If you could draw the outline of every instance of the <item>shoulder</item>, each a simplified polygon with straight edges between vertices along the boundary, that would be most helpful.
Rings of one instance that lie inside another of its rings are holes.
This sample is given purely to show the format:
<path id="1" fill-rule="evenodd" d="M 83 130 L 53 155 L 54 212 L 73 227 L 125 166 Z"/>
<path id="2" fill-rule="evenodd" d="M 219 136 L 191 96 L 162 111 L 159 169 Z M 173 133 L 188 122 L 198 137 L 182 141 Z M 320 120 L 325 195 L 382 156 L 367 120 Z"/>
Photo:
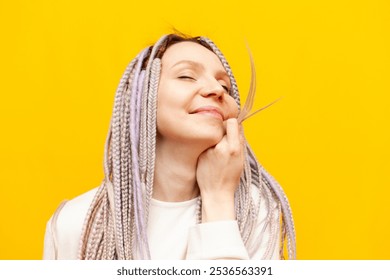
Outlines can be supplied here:
<path id="1" fill-rule="evenodd" d="M 85 219 L 90 206 L 96 193 L 99 188 L 95 188 L 74 198 L 66 202 L 59 211 L 54 226 L 52 234 L 57 242 L 58 254 L 58 259 L 76 259 L 80 240 Z M 55 216 L 53 214 L 52 220 Z"/>
<path id="2" fill-rule="evenodd" d="M 84 220 L 89 208 L 96 193 L 98 188 L 95 188 L 74 198 L 66 202 L 58 215 L 57 223 L 56 223 L 58 231 L 61 232 L 65 231 L 74 230 L 76 226 L 77 228 L 82 227 Z"/>
<path id="3" fill-rule="evenodd" d="M 59 217 L 65 218 L 69 216 L 74 216 L 75 214 L 79 216 L 81 212 L 82 213 L 87 212 L 92 201 L 98 189 L 99 188 L 94 188 L 89 191 L 82 194 L 66 202 L 66 203 L 62 209 L 60 214 Z"/>

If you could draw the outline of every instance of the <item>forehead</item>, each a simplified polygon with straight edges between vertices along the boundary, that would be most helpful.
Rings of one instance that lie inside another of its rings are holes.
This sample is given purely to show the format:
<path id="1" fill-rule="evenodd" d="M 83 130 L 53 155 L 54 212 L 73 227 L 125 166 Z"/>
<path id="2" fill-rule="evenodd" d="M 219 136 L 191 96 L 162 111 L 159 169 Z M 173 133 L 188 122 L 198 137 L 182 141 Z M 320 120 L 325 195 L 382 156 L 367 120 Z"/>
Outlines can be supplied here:
<path id="1" fill-rule="evenodd" d="M 192 61 L 201 64 L 204 68 L 208 69 L 212 69 L 216 71 L 225 71 L 225 70 L 217 55 L 205 47 L 199 44 L 192 42 L 181 42 L 173 45 L 168 48 L 164 54 L 162 58 L 162 67 L 168 69 L 174 66 L 182 61 Z"/>

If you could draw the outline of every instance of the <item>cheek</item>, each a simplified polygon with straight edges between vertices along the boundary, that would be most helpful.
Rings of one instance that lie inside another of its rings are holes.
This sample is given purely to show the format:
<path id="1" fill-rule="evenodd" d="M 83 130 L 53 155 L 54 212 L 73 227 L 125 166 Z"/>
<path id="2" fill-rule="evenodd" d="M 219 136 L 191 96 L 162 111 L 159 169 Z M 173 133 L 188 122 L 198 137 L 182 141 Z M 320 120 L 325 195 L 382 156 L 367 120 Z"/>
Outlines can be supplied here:
<path id="1" fill-rule="evenodd" d="M 174 117 L 175 114 L 168 107 L 164 106 L 159 107 L 158 105 L 157 109 L 156 120 L 156 125 L 157 133 L 163 138 L 175 138 L 175 136 L 178 132 L 177 129 L 179 126 L 177 122 L 177 118 Z"/>
<path id="2" fill-rule="evenodd" d="M 156 118 L 157 124 L 157 128 L 158 132 L 160 132 L 164 130 L 171 125 L 172 120 L 170 118 L 171 115 L 175 113 L 172 107 L 172 103 L 171 105 L 169 101 L 161 95 L 158 96 L 157 107 Z"/>
<path id="3" fill-rule="evenodd" d="M 185 116 L 185 103 L 176 92 L 168 87 L 165 87 L 158 91 L 157 102 L 157 110 L 156 114 L 157 122 L 157 131 L 161 134 L 165 135 L 171 133 L 171 131 L 175 131 L 177 127 L 180 122 Z"/>
<path id="4" fill-rule="evenodd" d="M 239 111 L 238 106 L 233 97 L 229 96 L 227 101 L 229 116 L 229 118 L 237 118 L 239 113 Z"/>

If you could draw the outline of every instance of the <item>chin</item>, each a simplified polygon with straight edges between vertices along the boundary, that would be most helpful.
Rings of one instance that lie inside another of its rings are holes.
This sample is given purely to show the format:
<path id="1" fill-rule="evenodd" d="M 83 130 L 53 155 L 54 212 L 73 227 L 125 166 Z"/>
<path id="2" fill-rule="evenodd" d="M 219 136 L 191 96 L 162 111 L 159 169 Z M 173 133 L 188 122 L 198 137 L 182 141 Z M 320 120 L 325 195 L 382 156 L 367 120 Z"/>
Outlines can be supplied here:
<path id="1" fill-rule="evenodd" d="M 220 132 L 216 131 L 205 134 L 198 138 L 199 143 L 204 143 L 205 149 L 207 149 L 216 145 L 221 141 L 224 136 L 223 131 L 223 130 L 219 131 Z"/>
<path id="2" fill-rule="evenodd" d="M 184 123 L 172 125 L 162 125 L 158 123 L 157 128 L 158 136 L 157 136 L 159 140 L 170 142 L 171 141 L 178 144 L 183 143 L 189 144 L 196 149 L 200 148 L 200 149 L 204 150 L 214 146 L 220 142 L 224 136 L 225 132 L 222 125 L 198 123 Z"/>

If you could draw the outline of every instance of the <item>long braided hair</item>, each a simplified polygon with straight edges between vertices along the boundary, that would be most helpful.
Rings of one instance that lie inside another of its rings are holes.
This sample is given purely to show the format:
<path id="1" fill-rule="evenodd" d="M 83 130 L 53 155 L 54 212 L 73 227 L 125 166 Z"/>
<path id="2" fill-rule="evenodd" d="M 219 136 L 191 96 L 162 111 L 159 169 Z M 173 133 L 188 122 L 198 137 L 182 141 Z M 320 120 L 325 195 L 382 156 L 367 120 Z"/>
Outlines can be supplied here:
<path id="1" fill-rule="evenodd" d="M 199 43 L 216 54 L 219 58 L 231 80 L 230 94 L 240 107 L 240 99 L 237 85 L 229 65 L 220 51 L 212 41 L 204 37 L 194 37 L 190 38 L 173 34 L 164 36 L 152 46 L 145 49 L 128 65 L 121 79 L 116 92 L 112 118 L 105 146 L 104 159 L 104 169 L 105 177 L 90 206 L 85 220 L 79 247 L 79 259 L 150 259 L 147 235 L 147 227 L 149 208 L 153 187 L 156 138 L 156 119 L 158 83 L 161 70 L 161 58 L 168 47 L 178 42 L 187 41 Z M 259 213 L 260 203 L 264 203 L 268 210 L 265 224 L 260 233 L 264 232 L 266 228 L 271 228 L 271 237 L 268 242 L 263 258 L 270 258 L 276 242 L 281 242 L 280 255 L 283 259 L 283 251 L 285 236 L 287 236 L 288 257 L 293 260 L 296 256 L 295 247 L 295 232 L 291 212 L 287 198 L 278 183 L 262 168 L 248 144 L 246 144 L 244 171 L 240 179 L 240 184 L 235 195 L 235 211 L 242 238 L 250 255 L 254 244 L 248 245 L 250 238 L 261 242 L 261 236 L 253 238 L 254 227 Z M 252 188 L 258 188 L 259 199 L 253 199 Z M 200 222 L 201 201 L 199 197 L 198 210 L 198 222 Z M 271 206 L 276 200 L 278 208 Z"/>

